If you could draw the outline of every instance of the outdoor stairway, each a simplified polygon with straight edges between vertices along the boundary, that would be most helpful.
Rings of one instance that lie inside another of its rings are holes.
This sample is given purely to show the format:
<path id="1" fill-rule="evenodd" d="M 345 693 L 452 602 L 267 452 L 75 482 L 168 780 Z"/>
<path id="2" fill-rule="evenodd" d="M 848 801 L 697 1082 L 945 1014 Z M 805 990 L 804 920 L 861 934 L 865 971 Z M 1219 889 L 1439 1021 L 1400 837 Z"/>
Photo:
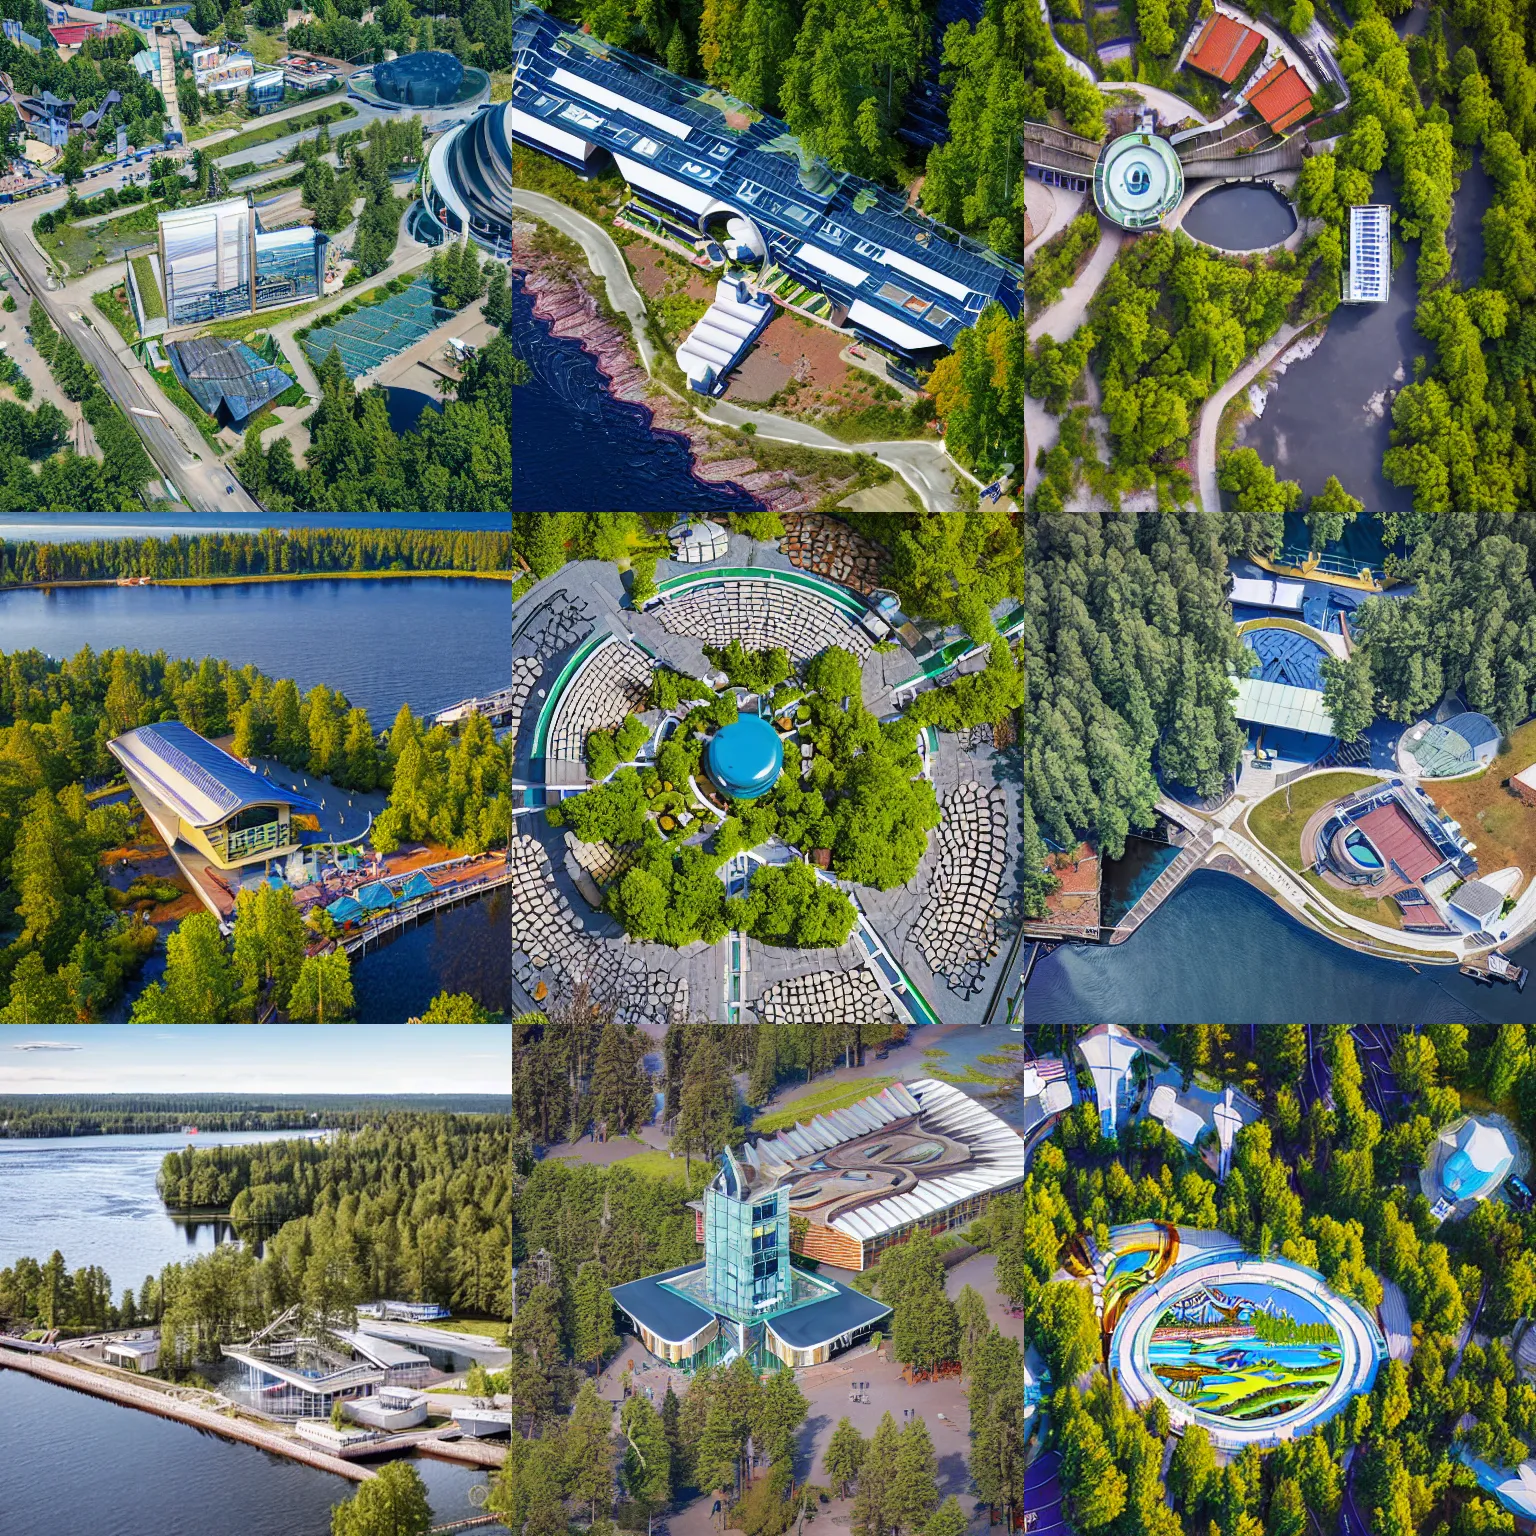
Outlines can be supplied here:
<path id="1" fill-rule="evenodd" d="M 1158 876 L 1130 910 L 1119 920 L 1108 941 L 1112 945 L 1124 942 L 1203 859 L 1213 845 L 1214 840 L 1210 828 L 1205 828 L 1191 842 L 1186 844 L 1175 858 Z"/>

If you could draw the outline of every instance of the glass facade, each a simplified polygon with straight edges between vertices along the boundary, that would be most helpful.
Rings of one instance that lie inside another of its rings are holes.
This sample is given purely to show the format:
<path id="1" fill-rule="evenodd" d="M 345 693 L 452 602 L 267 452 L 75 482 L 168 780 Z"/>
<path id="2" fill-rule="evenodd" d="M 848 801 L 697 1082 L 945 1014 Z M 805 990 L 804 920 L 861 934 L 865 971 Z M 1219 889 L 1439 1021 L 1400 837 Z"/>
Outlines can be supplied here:
<path id="1" fill-rule="evenodd" d="M 790 1296 L 788 1188 L 753 1192 L 730 1151 L 723 1154 L 721 1169 L 704 1194 L 705 1254 L 705 1280 L 712 1303 L 718 1311 L 740 1322 L 749 1322 L 785 1304 Z"/>
<path id="2" fill-rule="evenodd" d="M 270 232 L 262 229 L 258 212 L 243 197 L 159 215 L 161 267 L 165 276 L 167 312 L 171 326 L 192 324 L 312 297 L 319 293 L 324 260 L 324 236 L 307 226 Z"/>

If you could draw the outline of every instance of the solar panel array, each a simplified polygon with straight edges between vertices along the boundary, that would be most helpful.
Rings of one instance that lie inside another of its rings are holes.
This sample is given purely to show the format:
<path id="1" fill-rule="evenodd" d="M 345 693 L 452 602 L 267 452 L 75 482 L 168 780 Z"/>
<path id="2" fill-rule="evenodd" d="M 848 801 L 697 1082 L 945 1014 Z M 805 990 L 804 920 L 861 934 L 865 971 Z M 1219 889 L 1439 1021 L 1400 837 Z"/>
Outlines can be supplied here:
<path id="1" fill-rule="evenodd" d="M 429 280 L 421 277 L 403 292 L 332 323 L 314 329 L 302 342 L 305 352 L 317 367 L 334 347 L 339 351 L 348 377 L 354 379 L 411 346 L 454 315 L 452 311 L 439 303 Z"/>

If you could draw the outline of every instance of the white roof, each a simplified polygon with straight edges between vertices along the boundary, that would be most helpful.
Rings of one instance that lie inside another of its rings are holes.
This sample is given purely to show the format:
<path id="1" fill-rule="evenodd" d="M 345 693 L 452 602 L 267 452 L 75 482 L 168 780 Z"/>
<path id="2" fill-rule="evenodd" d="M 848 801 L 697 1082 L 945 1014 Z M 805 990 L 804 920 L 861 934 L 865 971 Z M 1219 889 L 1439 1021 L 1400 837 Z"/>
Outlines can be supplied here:
<path id="1" fill-rule="evenodd" d="M 976 1161 L 963 1170 L 930 1179 L 921 1177 L 914 1189 L 876 1201 L 839 1216 L 830 1223 L 831 1228 L 862 1242 L 882 1235 L 977 1195 L 1019 1183 L 1026 1173 L 1024 1140 L 1006 1123 L 951 1084 L 923 1078 L 909 1084 L 893 1083 L 880 1093 L 847 1108 L 816 1115 L 810 1121 L 744 1147 L 743 1158 L 756 1167 L 808 1157 L 920 1112 L 926 1127 L 969 1145 Z"/>
<path id="2" fill-rule="evenodd" d="M 1536 789 L 1536 763 L 1534 763 L 1513 776 L 1514 781 L 1531 788 Z"/>
<path id="3" fill-rule="evenodd" d="M 159 1342 L 156 1338 L 149 1340 L 115 1340 L 108 1343 L 105 1348 L 108 1353 L 113 1351 L 138 1355 L 143 1355 L 155 1352 L 159 1349 Z"/>
<path id="4" fill-rule="evenodd" d="M 1505 1133 L 1495 1125 L 1472 1118 L 1463 1127 L 1456 1139 L 1459 1150 L 1465 1153 L 1472 1165 L 1484 1174 L 1490 1173 L 1514 1156 L 1514 1152 Z"/>
<path id="5" fill-rule="evenodd" d="M 1327 736 L 1335 735 L 1333 720 L 1324 703 L 1323 692 L 1251 677 L 1236 680 L 1237 696 L 1234 707 L 1235 716 L 1240 720 Z"/>
<path id="6" fill-rule="evenodd" d="M 855 299 L 849 310 L 849 320 L 861 324 L 893 341 L 915 349 L 934 347 L 939 344 L 934 337 L 888 315 L 862 299 Z"/>
<path id="7" fill-rule="evenodd" d="M 1350 210 L 1350 262 L 1346 298 L 1353 302 L 1381 302 L 1388 297 L 1391 276 L 1390 253 L 1390 208 L 1383 205 L 1354 206 Z"/>
<path id="8" fill-rule="evenodd" d="M 1305 586 L 1298 582 L 1281 581 L 1270 578 L 1262 579 L 1239 577 L 1233 580 L 1231 600 L 1234 604 L 1301 611 Z"/>
<path id="9" fill-rule="evenodd" d="M 869 276 L 867 271 L 809 243 L 803 243 L 796 254 L 811 265 L 841 279 L 854 286 L 860 286 Z"/>
<path id="10" fill-rule="evenodd" d="M 1175 1091 L 1170 1084 L 1161 1084 L 1153 1091 L 1148 1108 L 1149 1114 L 1164 1125 L 1176 1138 L 1187 1146 L 1193 1146 L 1205 1127 L 1205 1122 L 1200 1115 L 1179 1102 Z"/>
<path id="11" fill-rule="evenodd" d="M 687 124 L 594 83 L 561 67 L 557 67 L 550 77 L 553 82 L 587 99 L 638 118 L 680 140 L 687 140 L 691 130 Z"/>
<path id="12" fill-rule="evenodd" d="M 1449 899 L 1451 905 L 1477 921 L 1497 916 L 1501 912 L 1504 898 L 1499 890 L 1484 880 L 1471 879 L 1461 886 Z"/>
<path id="13" fill-rule="evenodd" d="M 950 295 L 962 301 L 969 297 L 973 290 L 948 276 L 899 253 L 887 250 L 878 258 L 885 264 L 903 272 L 932 288 Z"/>

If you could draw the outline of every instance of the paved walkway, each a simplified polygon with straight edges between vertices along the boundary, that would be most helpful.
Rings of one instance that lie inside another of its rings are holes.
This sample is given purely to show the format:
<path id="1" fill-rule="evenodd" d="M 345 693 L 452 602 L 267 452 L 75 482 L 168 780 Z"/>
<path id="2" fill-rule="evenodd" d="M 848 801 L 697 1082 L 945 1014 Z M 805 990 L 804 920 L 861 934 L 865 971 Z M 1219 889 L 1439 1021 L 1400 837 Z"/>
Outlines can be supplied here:
<path id="1" fill-rule="evenodd" d="M 1280 328 L 1273 337 L 1207 400 L 1202 408 L 1196 431 L 1196 476 L 1202 507 L 1208 512 L 1221 512 L 1221 500 L 1217 477 L 1217 442 L 1220 419 L 1225 406 L 1240 390 L 1245 389 L 1305 328 L 1287 323 Z"/>
<path id="2" fill-rule="evenodd" d="M 1097 77 L 1089 65 L 1067 50 L 1055 37 L 1048 0 L 1039 0 L 1041 14 L 1057 48 L 1069 67 L 1090 81 L 1096 81 Z"/>
<path id="3" fill-rule="evenodd" d="M 1203 125 L 1209 121 L 1206 116 L 1190 103 L 1171 92 L 1161 88 L 1137 82 L 1117 81 L 1099 81 L 1099 89 L 1106 93 L 1128 92 L 1139 96 L 1158 110 L 1165 122 L 1178 122 L 1188 117 Z"/>

